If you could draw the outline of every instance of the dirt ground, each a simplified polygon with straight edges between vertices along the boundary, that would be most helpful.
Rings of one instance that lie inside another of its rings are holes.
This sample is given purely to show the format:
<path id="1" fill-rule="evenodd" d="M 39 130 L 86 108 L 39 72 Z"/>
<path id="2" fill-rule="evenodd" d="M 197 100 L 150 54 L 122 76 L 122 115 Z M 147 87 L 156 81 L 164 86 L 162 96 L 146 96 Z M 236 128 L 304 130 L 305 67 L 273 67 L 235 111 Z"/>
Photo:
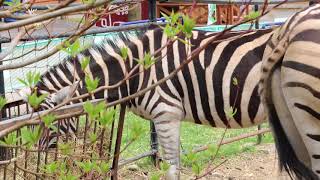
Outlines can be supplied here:
<path id="1" fill-rule="evenodd" d="M 257 146 L 257 151 L 253 153 L 243 153 L 234 158 L 230 159 L 209 176 L 203 179 L 218 180 L 222 179 L 235 180 L 286 180 L 291 178 L 285 173 L 279 173 L 278 161 L 276 153 L 274 144 L 265 144 Z"/>
<path id="2" fill-rule="evenodd" d="M 288 175 L 284 173 L 279 173 L 278 168 L 278 161 L 275 150 L 274 144 L 264 144 L 256 146 L 256 152 L 248 152 L 240 154 L 228 160 L 212 173 L 205 177 L 200 180 L 286 180 L 290 179 Z M 121 179 L 132 179 L 143 180 L 148 179 L 147 172 L 143 172 L 139 170 L 135 171 L 131 171 L 124 169 L 125 173 L 121 175 L 123 175 Z M 194 178 L 184 172 L 181 177 L 181 179 L 190 180 Z"/>

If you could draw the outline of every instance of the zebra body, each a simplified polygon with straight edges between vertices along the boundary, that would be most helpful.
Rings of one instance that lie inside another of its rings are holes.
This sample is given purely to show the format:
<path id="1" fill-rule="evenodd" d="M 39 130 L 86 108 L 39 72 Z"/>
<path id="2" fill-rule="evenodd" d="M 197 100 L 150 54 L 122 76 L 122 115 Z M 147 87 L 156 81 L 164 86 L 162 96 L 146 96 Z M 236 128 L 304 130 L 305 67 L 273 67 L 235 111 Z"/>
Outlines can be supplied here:
<path id="1" fill-rule="evenodd" d="M 320 82 L 320 63 L 319 59 L 320 55 L 320 35 L 320 4 L 305 9 L 289 18 L 283 26 L 275 31 L 273 36 L 267 45 L 263 61 L 261 78 L 260 83 L 260 93 L 274 131 L 277 148 L 281 165 L 290 173 L 294 175 L 299 179 L 319 179 L 320 175 L 320 98 L 320 90 L 319 86 Z"/>
<path id="2" fill-rule="evenodd" d="M 258 84 L 260 76 L 261 63 L 266 44 L 273 34 L 272 30 L 260 30 L 247 32 L 232 32 L 218 38 L 216 42 L 211 44 L 171 79 L 145 94 L 130 101 L 128 105 L 134 113 L 154 122 L 160 143 L 164 151 L 164 159 L 172 164 L 167 175 L 171 179 L 175 179 L 177 170 L 179 166 L 180 140 L 180 121 L 185 120 L 200 124 L 207 124 L 214 127 L 241 128 L 259 124 L 265 121 L 265 114 L 258 93 Z M 137 63 L 134 59 L 142 59 L 145 52 L 153 53 L 167 43 L 168 39 L 160 28 L 146 31 L 143 35 L 122 34 L 115 40 L 107 40 L 84 51 L 74 58 L 69 58 L 42 75 L 41 81 L 37 86 L 39 93 L 49 93 L 48 99 L 43 108 L 47 108 L 55 105 L 68 96 L 73 88 L 73 79 L 77 80 L 79 84 L 75 89 L 75 95 L 87 93 L 84 81 L 85 74 L 80 67 L 80 62 L 83 57 L 89 57 L 91 60 L 86 70 L 93 78 L 99 77 L 99 86 L 114 85 L 124 78 Z M 111 89 L 96 93 L 93 98 L 103 98 L 111 102 L 135 93 L 153 84 L 167 76 L 185 60 L 189 52 L 215 37 L 215 34 L 198 31 L 193 31 L 193 35 L 190 40 L 191 47 L 177 40 L 171 45 L 156 54 L 158 61 L 146 71 L 142 65 L 136 71 L 137 75 L 123 83 L 119 88 Z M 123 62 L 119 49 L 125 45 L 128 49 L 128 59 Z M 238 111 L 233 118 L 228 118 L 226 112 L 232 107 Z M 233 78 L 237 78 L 238 86 L 233 85 Z M 85 98 L 78 101 L 86 101 Z"/>

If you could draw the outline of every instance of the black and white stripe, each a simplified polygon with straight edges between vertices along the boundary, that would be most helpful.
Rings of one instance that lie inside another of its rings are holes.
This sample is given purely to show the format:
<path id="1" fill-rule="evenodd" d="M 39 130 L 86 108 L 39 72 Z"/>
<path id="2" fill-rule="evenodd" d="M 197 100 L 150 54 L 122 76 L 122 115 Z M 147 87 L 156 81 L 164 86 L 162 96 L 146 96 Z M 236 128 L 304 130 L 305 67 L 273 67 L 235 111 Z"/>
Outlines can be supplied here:
<path id="1" fill-rule="evenodd" d="M 274 35 L 268 43 L 262 65 L 262 74 L 260 82 L 260 92 L 264 103 L 267 108 L 270 121 L 273 127 L 281 165 L 288 171 L 300 179 L 319 179 L 320 175 L 320 91 L 320 63 L 319 59 L 320 55 L 320 5 L 314 5 L 294 15 L 282 27 L 275 31 Z"/>

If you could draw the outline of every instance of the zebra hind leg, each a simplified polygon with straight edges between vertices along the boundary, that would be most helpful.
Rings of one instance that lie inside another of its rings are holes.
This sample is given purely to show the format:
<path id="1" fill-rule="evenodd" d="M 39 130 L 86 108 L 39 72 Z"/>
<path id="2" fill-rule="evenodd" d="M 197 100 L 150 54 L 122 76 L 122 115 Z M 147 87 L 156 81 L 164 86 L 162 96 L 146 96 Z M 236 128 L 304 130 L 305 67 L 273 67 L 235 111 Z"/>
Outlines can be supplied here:
<path id="1" fill-rule="evenodd" d="M 157 115 L 153 119 L 155 126 L 156 131 L 158 136 L 159 142 L 163 150 L 163 159 L 170 164 L 170 167 L 167 173 L 166 178 L 166 179 L 171 180 L 175 180 L 179 179 L 180 155 L 180 128 L 181 116 L 171 112 L 162 112 Z"/>

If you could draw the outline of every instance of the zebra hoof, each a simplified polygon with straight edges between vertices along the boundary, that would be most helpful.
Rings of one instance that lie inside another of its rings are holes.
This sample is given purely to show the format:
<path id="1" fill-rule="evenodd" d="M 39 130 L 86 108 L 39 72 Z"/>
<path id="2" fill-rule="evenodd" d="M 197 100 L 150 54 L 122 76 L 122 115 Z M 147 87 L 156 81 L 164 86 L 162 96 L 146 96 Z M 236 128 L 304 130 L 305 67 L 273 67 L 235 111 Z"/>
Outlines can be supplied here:
<path id="1" fill-rule="evenodd" d="M 178 171 L 176 166 L 175 165 L 171 165 L 166 174 L 166 180 L 178 180 L 180 179 L 179 175 L 179 171 Z"/>

